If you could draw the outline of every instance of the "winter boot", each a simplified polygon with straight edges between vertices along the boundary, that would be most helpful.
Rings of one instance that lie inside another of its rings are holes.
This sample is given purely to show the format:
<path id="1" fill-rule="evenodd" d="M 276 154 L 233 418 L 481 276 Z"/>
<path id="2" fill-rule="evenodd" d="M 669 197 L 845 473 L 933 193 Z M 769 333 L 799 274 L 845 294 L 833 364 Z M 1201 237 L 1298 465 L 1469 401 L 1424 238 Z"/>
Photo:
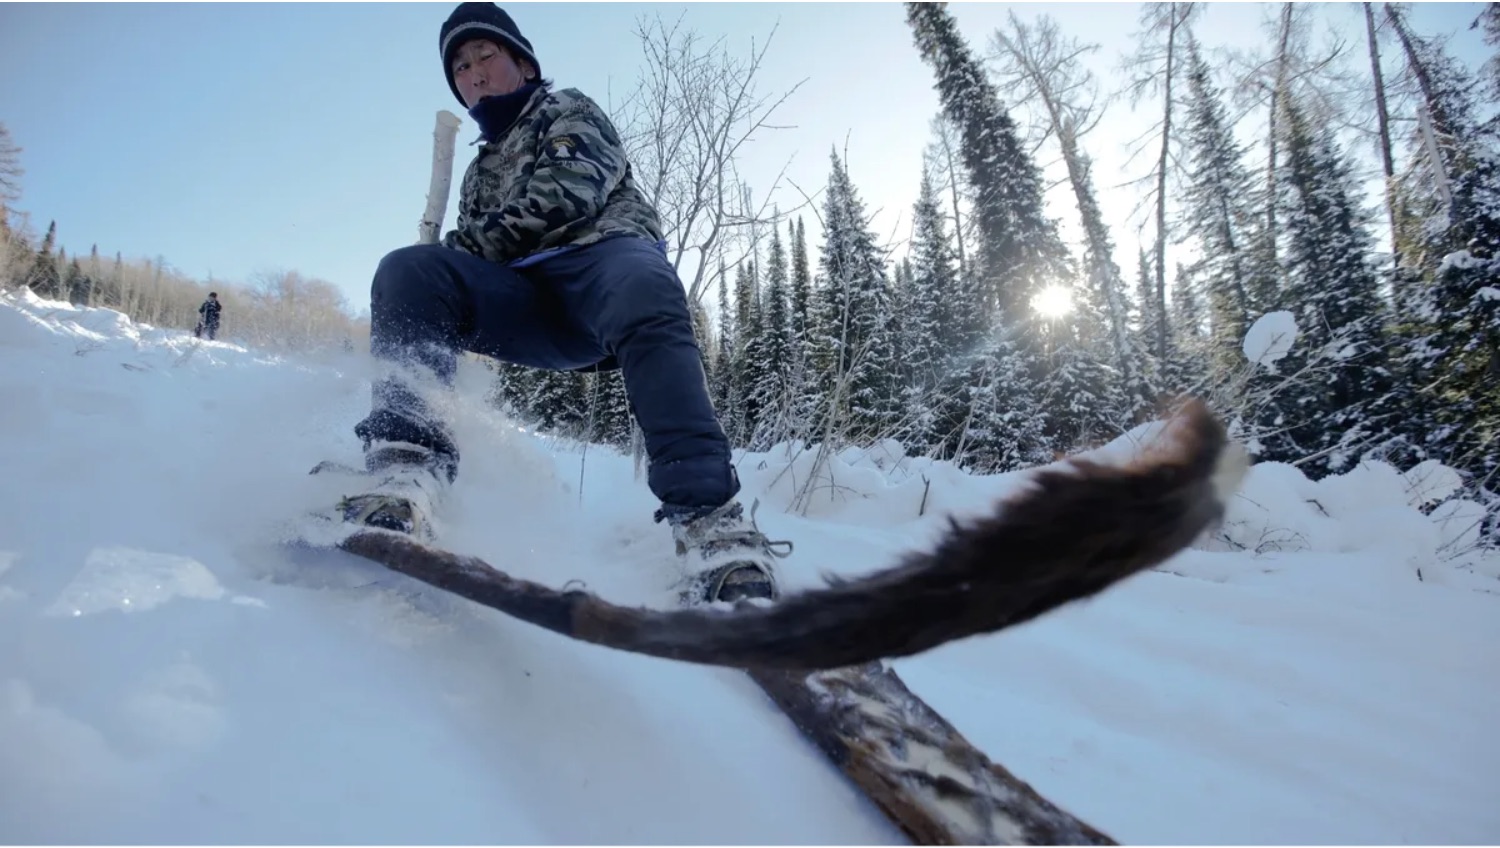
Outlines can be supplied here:
<path id="1" fill-rule="evenodd" d="M 771 541 L 753 524 L 754 507 L 750 521 L 745 519 L 742 504 L 732 501 L 700 517 L 670 515 L 667 519 L 672 529 L 677 555 L 685 560 L 690 575 L 679 597 L 684 604 L 730 602 L 751 598 L 773 600 L 778 597 L 774 559 L 789 556 L 793 548 L 790 541 Z"/>
<path id="2" fill-rule="evenodd" d="M 376 442 L 366 448 L 364 475 L 380 481 L 362 493 L 342 498 L 337 507 L 345 522 L 400 532 L 430 542 L 434 537 L 430 516 L 453 476 L 440 456 L 430 448 L 406 442 Z"/>

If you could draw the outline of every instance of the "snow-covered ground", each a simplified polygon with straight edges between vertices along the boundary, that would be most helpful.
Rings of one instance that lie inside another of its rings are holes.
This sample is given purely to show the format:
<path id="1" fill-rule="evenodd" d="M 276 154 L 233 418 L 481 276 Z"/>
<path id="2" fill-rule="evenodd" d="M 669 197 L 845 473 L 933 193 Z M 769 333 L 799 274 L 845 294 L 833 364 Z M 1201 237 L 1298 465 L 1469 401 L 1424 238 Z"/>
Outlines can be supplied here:
<path id="1" fill-rule="evenodd" d="M 319 459 L 357 460 L 351 429 L 367 398 L 369 361 L 355 354 L 295 361 L 130 323 L 122 315 L 0 292 L 0 838 L 7 842 L 459 843 L 887 843 L 904 841 L 739 673 L 634 656 L 570 642 L 362 563 L 296 563 L 275 542 L 283 523 L 337 495 L 333 482 L 306 473 Z M 1368 466 L 1316 484 L 1286 465 L 1254 467 L 1222 535 L 1097 598 L 1001 635 L 968 640 L 895 664 L 910 684 L 991 755 L 1056 802 L 1121 841 L 1139 843 L 1495 843 L 1500 836 L 1500 561 L 1473 550 L 1471 506 L 1451 500 L 1429 517 L 1413 506 L 1450 497 L 1445 469 Z M 531 435 L 483 406 L 485 369 L 466 364 L 454 420 L 466 456 L 446 522 L 447 545 L 553 586 L 576 580 L 612 600 L 667 605 L 673 571 L 667 530 L 649 519 L 655 505 L 628 457 Z M 790 588 L 881 567 L 940 530 L 942 515 L 980 509 L 1018 484 L 1018 476 L 971 477 L 947 465 L 874 452 L 846 451 L 805 518 L 787 508 L 812 459 L 781 452 L 742 457 L 740 472 L 763 529 L 798 546 L 785 571 Z"/>

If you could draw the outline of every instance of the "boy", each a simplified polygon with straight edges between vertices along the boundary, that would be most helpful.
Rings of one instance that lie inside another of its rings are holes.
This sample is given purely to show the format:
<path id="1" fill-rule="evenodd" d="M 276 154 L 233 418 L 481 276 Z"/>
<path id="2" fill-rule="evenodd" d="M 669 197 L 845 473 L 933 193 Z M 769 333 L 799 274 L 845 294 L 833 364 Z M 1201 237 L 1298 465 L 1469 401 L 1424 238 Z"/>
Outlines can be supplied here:
<path id="1" fill-rule="evenodd" d="M 648 486 L 662 503 L 654 518 L 667 522 L 695 580 L 692 592 L 705 602 L 777 597 L 773 558 L 787 555 L 745 519 L 727 438 L 711 404 L 682 284 L 667 259 L 657 211 L 637 187 L 618 133 L 596 103 L 575 89 L 556 90 L 543 78 L 533 49 L 509 15 L 492 3 L 462 3 L 440 28 L 439 50 L 449 87 L 481 129 L 483 141 L 462 182 L 457 220 L 440 244 L 408 246 L 391 252 L 381 260 L 371 287 L 371 353 L 380 360 L 430 370 L 445 384 L 452 380 L 459 349 L 522 365 L 559 370 L 622 370 L 631 409 L 644 434 L 649 462 Z M 371 492 L 345 500 L 347 519 L 409 532 L 419 519 L 402 491 L 452 482 L 460 454 L 447 427 L 394 370 L 374 385 L 371 413 L 354 428 L 365 445 L 366 469 L 385 477 Z"/>

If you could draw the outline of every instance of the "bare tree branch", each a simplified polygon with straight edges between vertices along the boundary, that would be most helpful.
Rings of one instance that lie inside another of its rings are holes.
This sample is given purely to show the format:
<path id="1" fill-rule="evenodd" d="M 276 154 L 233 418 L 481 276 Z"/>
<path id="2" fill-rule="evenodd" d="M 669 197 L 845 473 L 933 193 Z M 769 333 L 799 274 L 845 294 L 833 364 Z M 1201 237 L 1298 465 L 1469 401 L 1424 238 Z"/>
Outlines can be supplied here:
<path id="1" fill-rule="evenodd" d="M 769 199 L 784 176 L 785 167 L 757 209 L 745 203 L 745 185 L 736 168 L 741 151 L 765 131 L 786 128 L 771 119 L 806 80 L 773 97 L 757 92 L 757 79 L 777 28 L 759 45 L 752 39 L 748 58 L 732 56 L 724 38 L 708 42 L 684 25 L 682 15 L 670 24 L 659 16 L 639 19 L 635 32 L 646 59 L 636 88 L 618 110 L 621 132 L 644 193 L 657 206 L 671 250 L 672 262 L 681 274 L 689 261 L 696 266 L 686 279 L 689 301 L 697 303 L 717 279 L 719 268 L 734 265 L 728 256 L 734 243 L 747 253 L 758 227 L 775 219 L 768 211 Z"/>

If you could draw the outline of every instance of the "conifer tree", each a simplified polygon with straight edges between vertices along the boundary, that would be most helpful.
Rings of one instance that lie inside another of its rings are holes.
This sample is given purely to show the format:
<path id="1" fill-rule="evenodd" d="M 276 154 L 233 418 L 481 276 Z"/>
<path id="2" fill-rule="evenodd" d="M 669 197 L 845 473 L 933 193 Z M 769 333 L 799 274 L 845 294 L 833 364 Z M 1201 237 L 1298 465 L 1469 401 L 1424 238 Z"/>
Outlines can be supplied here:
<path id="1" fill-rule="evenodd" d="M 954 354 L 971 348 L 982 331 L 981 315 L 968 306 L 972 303 L 961 289 L 952 242 L 946 229 L 945 218 L 928 171 L 924 166 L 917 200 L 913 210 L 913 233 L 910 257 L 910 292 L 906 311 L 909 343 L 902 359 L 917 386 L 931 387 L 947 369 L 948 361 Z"/>
<path id="2" fill-rule="evenodd" d="M 1424 114 L 1427 135 L 1421 121 L 1410 142 L 1413 154 L 1398 186 L 1402 215 L 1397 226 L 1403 277 L 1411 282 L 1402 291 L 1397 332 L 1401 351 L 1399 388 L 1405 462 L 1434 457 L 1468 473 L 1472 481 L 1494 480 L 1500 465 L 1500 373 L 1500 259 L 1500 117 L 1481 122 L 1475 75 L 1447 53 L 1440 41 L 1411 34 L 1399 12 L 1387 4 L 1386 14 L 1402 43 L 1408 74 L 1418 82 L 1418 110 Z"/>
<path id="3" fill-rule="evenodd" d="M 752 443 L 753 449 L 765 449 L 776 442 L 791 437 L 793 430 L 794 397 L 792 381 L 795 349 L 790 309 L 787 255 L 778 228 L 773 228 L 767 257 L 765 287 L 759 310 L 760 319 L 755 349 L 756 362 L 750 373 L 750 406 L 758 412 L 759 420 Z"/>
<path id="4" fill-rule="evenodd" d="M 1283 156 L 1278 215 L 1285 234 L 1286 301 L 1297 319 L 1300 337 L 1285 361 L 1283 373 L 1294 374 L 1305 365 L 1310 370 L 1290 382 L 1276 404 L 1275 414 L 1286 421 L 1265 456 L 1286 461 L 1318 457 L 1304 465 L 1311 471 L 1339 470 L 1375 443 L 1378 420 L 1372 417 L 1392 386 L 1382 329 L 1387 314 L 1378 292 L 1378 277 L 1369 260 L 1373 240 L 1368 229 L 1370 216 L 1356 201 L 1357 187 L 1329 127 L 1314 128 L 1295 96 L 1283 95 L 1281 128 Z"/>
<path id="5" fill-rule="evenodd" d="M 729 305 L 729 277 L 726 269 L 721 265 L 718 277 L 718 330 L 715 357 L 710 379 L 711 397 L 722 424 L 732 440 L 739 429 L 738 423 L 740 411 L 737 404 L 735 375 L 738 367 L 735 316 Z"/>
<path id="6" fill-rule="evenodd" d="M 965 356 L 958 367 L 951 370 L 934 393 L 929 415 L 931 429 L 926 440 L 934 457 L 951 460 L 979 474 L 1017 470 L 1048 462 L 1054 457 L 1040 416 L 1035 413 L 1041 406 L 1034 395 L 1026 361 L 1012 340 L 998 332 L 987 338 L 979 352 Z"/>
<path id="7" fill-rule="evenodd" d="M 623 450 L 630 446 L 632 418 L 622 371 L 616 370 L 589 373 L 585 382 L 585 390 L 588 395 L 589 418 L 592 423 L 588 437 L 589 441 L 613 446 Z"/>
<path id="8" fill-rule="evenodd" d="M 793 420 L 804 433 L 810 435 L 817 422 L 823 398 L 820 393 L 822 382 L 817 372 L 816 343 L 819 333 L 816 322 L 815 285 L 811 271 L 804 220 L 799 215 L 793 228 L 789 223 L 789 241 L 791 245 L 790 290 L 790 316 L 793 345 L 792 390 Z"/>
<path id="9" fill-rule="evenodd" d="M 735 320 L 736 328 L 736 345 L 732 378 L 732 403 L 737 412 L 735 419 L 735 428 L 730 437 L 734 444 L 743 445 L 749 442 L 759 422 L 759 408 L 753 396 L 753 390 L 764 362 L 761 345 L 759 294 L 755 258 L 750 259 L 737 267 Z"/>
<path id="10" fill-rule="evenodd" d="M 825 241 L 820 260 L 822 285 L 817 294 L 818 335 L 814 354 L 825 395 L 839 397 L 843 403 L 829 411 L 845 421 L 844 433 L 855 442 L 891 435 L 900 420 L 901 411 L 894 343 L 890 329 L 891 310 L 889 286 L 884 260 L 873 232 L 869 229 L 864 207 L 836 150 L 831 153 L 832 169 L 824 206 Z"/>
<path id="11" fill-rule="evenodd" d="M 959 32 L 945 3 L 906 3 L 907 19 L 922 58 L 933 68 L 943 111 L 960 131 L 964 169 L 973 192 L 973 218 L 977 225 L 978 305 L 986 323 L 996 311 L 1019 327 L 1032 319 L 1030 303 L 1041 290 L 1068 278 L 1066 251 L 1051 220 L 1044 215 L 1042 173 L 1022 147 L 1014 120 L 1002 105 L 995 87 Z M 1018 337 L 1027 347 L 1036 343 L 1033 335 L 1022 333 Z"/>
<path id="12" fill-rule="evenodd" d="M 1257 266 L 1253 248 L 1260 219 L 1259 185 L 1244 164 L 1245 148 L 1235 139 L 1220 89 L 1216 85 L 1195 39 L 1188 39 L 1186 52 L 1188 93 L 1183 130 L 1188 161 L 1183 199 L 1186 233 L 1197 240 L 1202 257 L 1192 269 L 1198 289 L 1207 299 L 1212 357 L 1220 373 L 1230 372 L 1242 363 L 1241 343 L 1252 322 L 1270 306 L 1252 302 L 1252 295 L 1265 287 L 1254 279 L 1261 274 L 1276 275 Z"/>
<path id="13" fill-rule="evenodd" d="M 61 277 L 53 251 L 56 240 L 56 222 L 52 221 L 34 258 L 31 269 L 24 281 L 38 297 L 55 299 L 61 296 Z"/>

